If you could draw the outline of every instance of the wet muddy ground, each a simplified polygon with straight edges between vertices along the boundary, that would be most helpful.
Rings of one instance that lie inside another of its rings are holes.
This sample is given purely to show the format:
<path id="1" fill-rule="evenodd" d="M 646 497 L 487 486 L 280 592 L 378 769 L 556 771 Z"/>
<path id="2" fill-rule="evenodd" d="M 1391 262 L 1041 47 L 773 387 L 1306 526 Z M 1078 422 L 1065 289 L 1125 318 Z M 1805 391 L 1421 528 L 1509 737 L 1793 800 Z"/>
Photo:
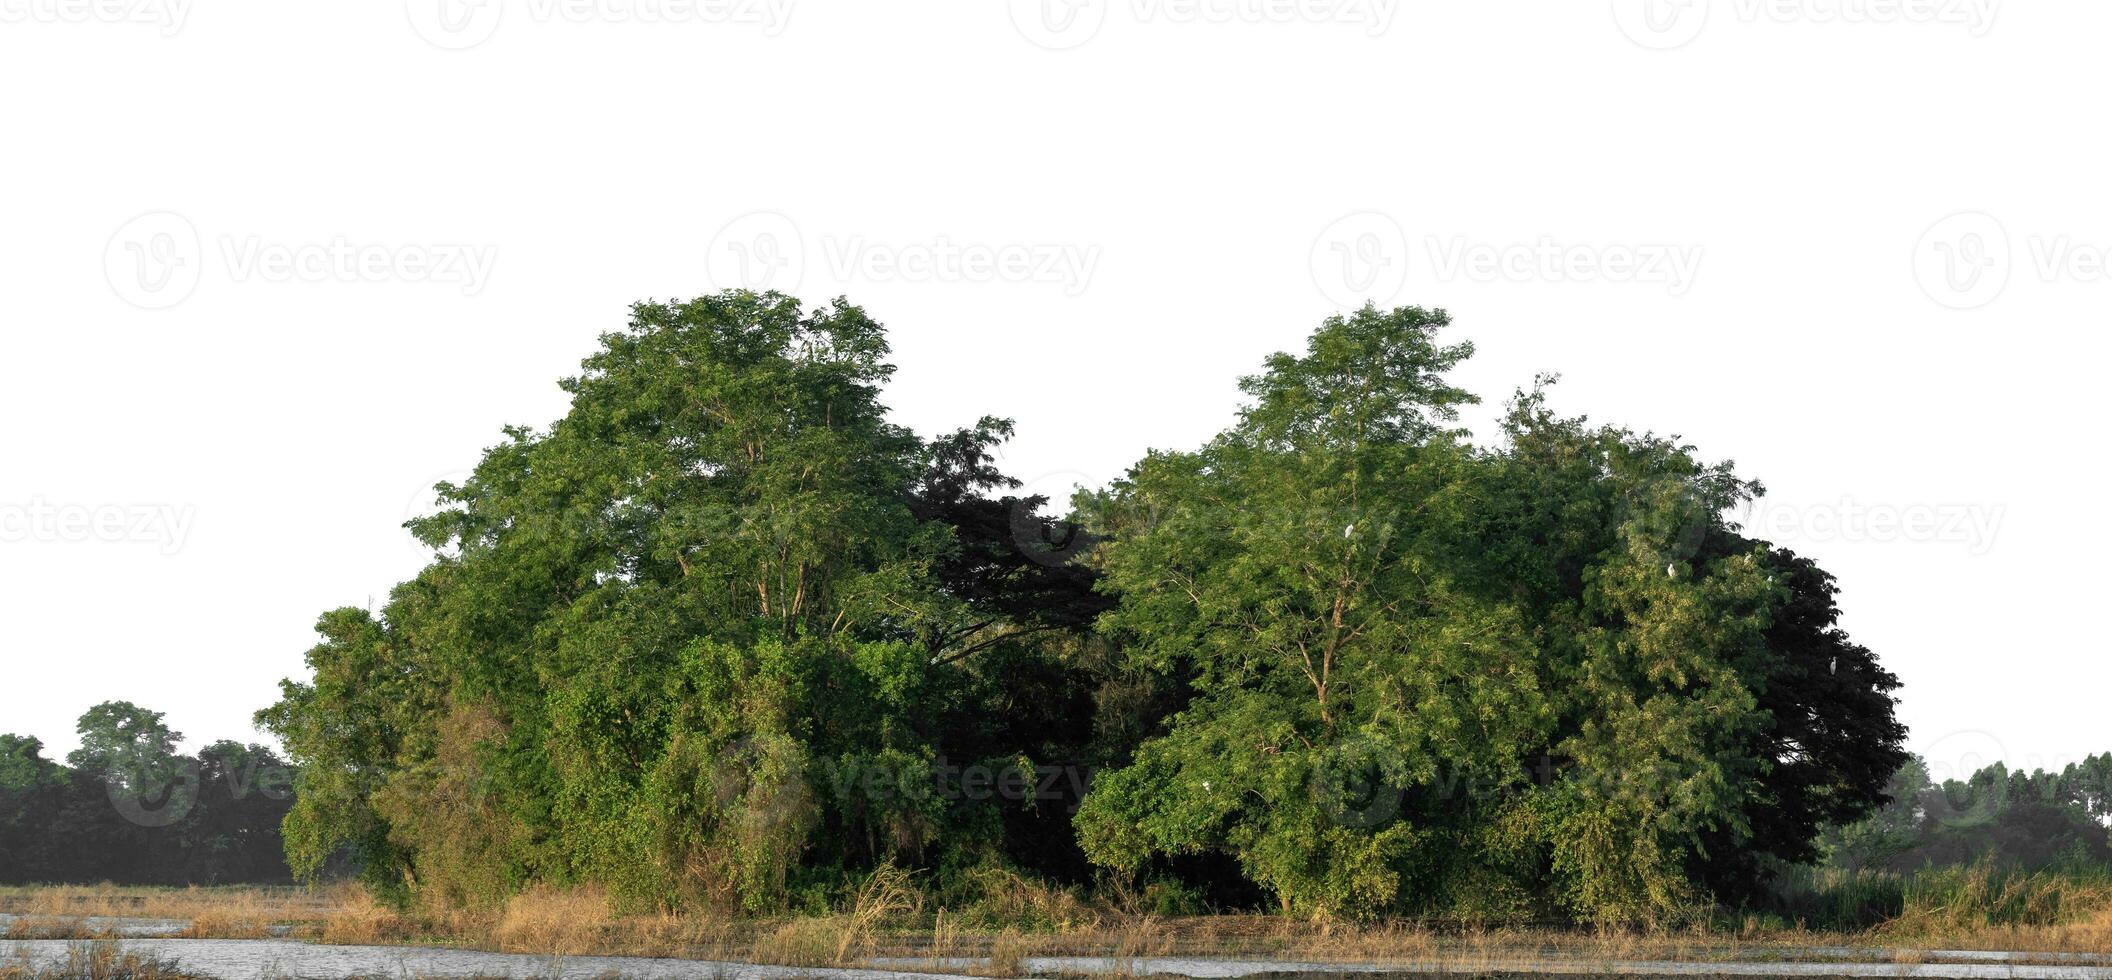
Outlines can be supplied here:
<path id="1" fill-rule="evenodd" d="M 1840 947 L 1776 949 L 1766 961 L 1611 961 L 1524 952 L 1445 962 L 1358 964 L 1196 957 L 1041 957 L 1022 961 L 1020 972 L 1035 977 L 1176 977 L 1197 980 L 1378 980 L 1436 975 L 1511 978 L 1563 976 L 1608 976 L 1720 978 L 1925 978 L 1929 980 L 2112 980 L 2112 954 L 1942 950 L 1902 951 Z M 799 968 L 716 961 L 627 957 L 551 957 L 439 948 L 326 945 L 288 940 L 194 940 L 169 938 L 189 925 L 176 919 L 72 919 L 87 932 L 115 937 L 125 951 L 170 962 L 188 974 L 225 980 L 313 980 L 517 977 L 553 980 L 920 980 L 989 970 L 982 959 L 878 959 L 859 969 Z M 65 964 L 78 939 L 0 939 L 0 964 L 47 968 Z M 32 926 L 54 920 L 0 915 L 0 935 L 20 922 Z"/>

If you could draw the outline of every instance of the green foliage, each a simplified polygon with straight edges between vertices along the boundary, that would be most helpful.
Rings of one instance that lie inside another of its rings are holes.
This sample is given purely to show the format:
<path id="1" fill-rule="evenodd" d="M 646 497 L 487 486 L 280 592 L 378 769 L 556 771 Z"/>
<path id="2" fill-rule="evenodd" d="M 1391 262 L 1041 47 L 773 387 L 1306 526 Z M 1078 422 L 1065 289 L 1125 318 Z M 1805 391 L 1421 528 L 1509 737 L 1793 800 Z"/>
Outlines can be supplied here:
<path id="1" fill-rule="evenodd" d="M 1242 387 L 1254 400 L 1235 426 L 1195 453 L 1153 453 L 1107 492 L 1082 496 L 1079 508 L 1105 542 L 1092 556 L 1121 605 L 1102 624 L 1138 667 L 1181 678 L 1196 696 L 1125 768 L 1103 775 L 1079 819 L 1082 843 L 1094 861 L 1121 869 L 1180 855 L 1228 853 L 1289 912 L 1320 917 L 1408 912 L 1470 916 L 1518 914 L 1532 897 L 1577 915 L 1608 921 L 1666 916 L 1705 898 L 1711 847 L 1754 846 L 1756 815 L 1791 801 L 1769 778 L 1790 764 L 1765 746 L 1777 723 L 1762 701 L 1791 637 L 1768 634 L 1793 594 L 1787 556 L 1739 539 L 1721 515 L 1761 491 L 1674 441 L 1554 417 L 1538 389 L 1513 402 L 1500 449 L 1474 448 L 1450 425 L 1471 397 L 1442 381 L 1471 348 L 1439 343 L 1442 311 L 1369 309 L 1327 321 L 1301 356 L 1278 355 Z M 1878 787 L 1835 777 L 1830 757 L 1808 781 L 1853 818 L 1875 803 Z M 1853 679 L 1875 695 L 1858 704 L 1890 720 L 1890 677 L 1872 669 Z M 1856 747 L 1882 782 L 1899 735 L 1880 729 L 1877 742 Z M 1824 614 L 1804 629 L 1832 629 Z"/>
<path id="2" fill-rule="evenodd" d="M 878 391 L 891 374 L 882 328 L 847 302 L 810 310 L 785 296 L 732 292 L 685 302 L 642 304 L 569 381 L 570 411 L 546 430 L 510 429 L 464 484 L 438 487 L 442 511 L 409 526 L 436 556 L 377 613 L 340 609 L 321 618 L 310 679 L 260 715 L 302 765 L 300 804 L 286 826 L 295 867 L 309 875 L 349 848 L 372 881 L 408 901 L 488 906 L 532 882 L 605 884 L 622 906 L 767 912 L 839 902 L 849 883 L 884 868 L 923 868 L 954 909 L 1032 909 L 1033 921 L 1066 922 L 1077 906 L 1069 887 L 1097 876 L 1157 882 L 1156 906 L 1183 908 L 1266 895 L 1287 912 L 1319 918 L 1421 912 L 1487 921 L 1560 913 L 1601 920 L 1659 917 L 1763 878 L 1763 859 L 1801 860 L 1821 827 L 1864 817 L 1899 761 L 1889 675 L 1837 631 L 1833 581 L 1806 560 L 1743 538 L 1722 516 L 1761 490 L 1675 440 L 1555 416 L 1539 387 L 1512 402 L 1498 447 L 1475 446 L 1457 422 L 1474 397 L 1446 380 L 1472 346 L 1442 343 L 1443 311 L 1368 309 L 1325 322 L 1302 354 L 1269 358 L 1234 426 L 1196 451 L 1152 453 L 1112 487 L 1079 495 L 1070 521 L 1045 516 L 992 461 L 1012 424 L 996 418 L 927 441 L 889 422 Z M 1024 793 L 946 792 L 947 773 L 971 789 L 1009 782 Z"/>
<path id="3" fill-rule="evenodd" d="M 438 487 L 443 511 L 410 526 L 437 556 L 376 618 L 354 610 L 328 614 L 309 659 L 316 676 L 261 716 L 303 764 L 303 802 L 288 827 L 299 868 L 309 873 L 340 846 L 359 850 L 370 879 L 437 904 L 491 905 L 529 881 L 602 882 L 628 907 L 715 907 L 764 914 L 784 907 L 808 875 L 1001 847 L 1006 829 L 987 807 L 955 806 L 926 791 L 936 759 L 987 757 L 993 725 L 974 710 L 1001 692 L 1075 701 L 1081 678 L 1053 669 L 1057 639 L 1103 605 L 1077 573 L 1014 542 L 1018 526 L 1058 537 L 1030 502 L 984 495 L 1010 486 L 988 459 L 1010 424 L 995 419 L 928 444 L 886 420 L 878 389 L 891 373 L 880 325 L 844 302 L 809 311 L 785 296 L 730 293 L 683 303 L 642 304 L 565 385 L 571 411 L 546 431 L 511 429 L 463 485 Z"/>

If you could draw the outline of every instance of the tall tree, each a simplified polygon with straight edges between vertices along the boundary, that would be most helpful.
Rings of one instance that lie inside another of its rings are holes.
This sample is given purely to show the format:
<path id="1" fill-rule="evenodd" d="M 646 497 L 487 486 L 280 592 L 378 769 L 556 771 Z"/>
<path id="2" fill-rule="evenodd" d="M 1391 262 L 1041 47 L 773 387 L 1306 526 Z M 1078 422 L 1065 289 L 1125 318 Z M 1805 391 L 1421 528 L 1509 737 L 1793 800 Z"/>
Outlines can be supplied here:
<path id="1" fill-rule="evenodd" d="M 1122 868 L 1181 854 L 1227 853 L 1290 910 L 1322 917 L 1412 911 L 1482 918 L 1559 910 L 1607 920 L 1664 915 L 1756 870 L 1711 863 L 1716 847 L 1804 848 L 1820 820 L 1851 818 L 1872 804 L 1898 756 L 1886 676 L 1833 633 L 1824 609 L 1791 610 L 1775 635 L 1769 629 L 1792 596 L 1794 560 L 1730 538 L 1722 514 L 1761 491 L 1724 464 L 1704 465 L 1680 442 L 1555 416 L 1541 387 L 1518 396 L 1505 416 L 1502 447 L 1477 449 L 1452 424 L 1471 397 L 1443 379 L 1472 349 L 1439 342 L 1443 311 L 1367 309 L 1325 322 L 1301 356 L 1278 355 L 1243 386 L 1252 401 L 1235 426 L 1195 453 L 1154 452 L 1108 492 L 1080 501 L 1104 543 L 1094 557 L 1121 604 L 1102 624 L 1144 668 L 1191 678 L 1196 698 L 1124 768 L 1101 778 L 1079 819 L 1081 843 L 1098 862 Z M 1862 657 L 1823 683 L 1806 678 L 1814 652 Z M 1791 764 L 1781 750 L 1799 738 L 1830 754 L 1809 768 Z M 1861 757 L 1841 748 L 1844 728 L 1878 737 Z M 1816 722 L 1774 721 L 1776 710 L 1821 712 Z M 1755 829 L 1780 808 L 1793 817 L 1786 828 Z M 1880 713 L 1857 728 L 1853 711 Z"/>
<path id="2" fill-rule="evenodd" d="M 680 303 L 645 303 L 565 383 L 571 410 L 547 430 L 512 429 L 463 485 L 439 487 L 444 510 L 411 526 L 437 553 L 432 566 L 395 592 L 380 616 L 334 612 L 309 660 L 317 676 L 262 716 L 303 766 L 301 805 L 287 831 L 305 870 L 345 843 L 360 847 L 373 877 L 440 903 L 488 904 L 530 880 L 605 882 L 625 904 L 776 909 L 808 869 L 987 855 L 1001 848 L 1006 825 L 986 808 L 958 808 L 928 788 L 942 760 L 994 751 L 993 727 L 955 707 L 1039 692 L 1067 697 L 1084 679 L 1056 665 L 1058 634 L 1088 622 L 1099 601 L 1085 582 L 1021 543 L 1010 521 L 1058 536 L 1030 502 L 984 496 L 1014 486 L 990 466 L 990 449 L 1011 431 L 1001 419 L 928 443 L 887 420 L 879 389 L 892 372 L 881 326 L 847 302 L 809 310 L 786 296 L 733 292 Z"/>

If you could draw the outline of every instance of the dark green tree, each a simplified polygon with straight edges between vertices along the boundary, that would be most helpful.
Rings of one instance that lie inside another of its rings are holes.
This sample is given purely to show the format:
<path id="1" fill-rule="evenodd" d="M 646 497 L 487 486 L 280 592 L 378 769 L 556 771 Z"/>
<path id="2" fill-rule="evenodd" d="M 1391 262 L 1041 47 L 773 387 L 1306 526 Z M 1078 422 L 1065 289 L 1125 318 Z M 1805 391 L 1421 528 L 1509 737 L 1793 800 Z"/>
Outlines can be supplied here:
<path id="1" fill-rule="evenodd" d="M 1063 648 L 1103 604 L 1089 582 L 1035 542 L 1065 534 L 1030 501 L 988 496 L 1015 486 L 991 467 L 990 451 L 1011 429 L 999 419 L 930 443 L 889 422 L 878 392 L 891 373 L 881 326 L 845 302 L 810 310 L 785 296 L 729 293 L 681 303 L 646 303 L 565 383 L 572 408 L 548 430 L 511 429 L 463 485 L 439 487 L 444 510 L 411 526 L 437 557 L 376 616 L 345 610 L 325 616 L 312 682 L 287 684 L 284 701 L 260 716 L 302 765 L 300 805 L 286 831 L 300 869 L 311 872 L 341 847 L 357 848 L 371 878 L 437 903 L 489 904 L 531 880 L 604 882 L 626 905 L 778 909 L 802 886 L 874 864 L 995 861 L 1012 833 L 1058 834 L 1046 821 L 1007 824 L 1006 806 L 957 806 L 930 785 L 941 764 L 1051 750 L 1060 726 L 1020 741 L 1018 724 L 1076 697 L 1088 679 L 1062 664 Z M 992 722 L 1002 701 L 1035 707 Z"/>
<path id="2" fill-rule="evenodd" d="M 1761 491 L 1723 464 L 1705 465 L 1677 441 L 1553 415 L 1541 388 L 1519 396 L 1504 419 L 1502 447 L 1475 448 L 1453 424 L 1470 397 L 1443 378 L 1472 348 L 1439 342 L 1443 311 L 1368 309 L 1324 323 L 1302 356 L 1278 355 L 1242 386 L 1252 400 L 1235 426 L 1195 453 L 1154 452 L 1111 490 L 1080 501 L 1103 544 L 1093 557 L 1122 603 L 1102 624 L 1138 665 L 1190 683 L 1196 695 L 1127 766 L 1101 778 L 1079 819 L 1081 842 L 1096 861 L 1122 869 L 1181 855 L 1226 853 L 1291 911 L 1318 916 L 1419 912 L 1488 919 L 1561 911 L 1601 919 L 1660 917 L 1692 907 L 1716 889 L 1751 886 L 1761 869 L 1734 856 L 1748 850 L 1803 854 L 1821 824 L 1866 813 L 1899 759 L 1887 675 L 1832 629 L 1830 580 L 1793 557 L 1738 538 L 1723 516 Z M 1813 663 L 1839 655 L 1843 671 L 1813 678 Z M 1800 762 L 1792 743 L 1809 743 L 1814 759 Z"/>

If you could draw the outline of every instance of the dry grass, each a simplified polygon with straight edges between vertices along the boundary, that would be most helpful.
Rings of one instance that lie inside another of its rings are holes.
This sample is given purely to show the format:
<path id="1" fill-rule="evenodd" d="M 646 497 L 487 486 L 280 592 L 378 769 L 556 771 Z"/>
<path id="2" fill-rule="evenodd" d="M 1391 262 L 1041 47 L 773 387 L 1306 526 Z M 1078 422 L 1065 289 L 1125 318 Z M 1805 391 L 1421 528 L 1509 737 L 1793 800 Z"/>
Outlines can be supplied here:
<path id="1" fill-rule="evenodd" d="M 751 948 L 750 958 L 755 962 L 797 967 L 825 967 L 837 965 L 836 950 L 839 946 L 841 925 L 832 917 L 793 920 L 756 939 Z"/>
<path id="2" fill-rule="evenodd" d="M 1013 976 L 1030 957 L 1112 956 L 1121 974 L 1142 958 L 1203 955 L 1489 971 L 1541 960 L 1719 960 L 1781 957 L 1792 947 L 1826 945 L 1886 948 L 1902 966 L 1918 962 L 1917 948 L 1969 948 L 2023 951 L 2112 952 L 2112 879 L 1965 871 L 1899 883 L 1867 882 L 1875 895 L 1898 894 L 1898 913 L 1875 929 L 1823 932 L 1761 915 L 1727 919 L 1710 929 L 1647 931 L 1432 927 L 1415 923 L 1325 924 L 1267 915 L 1162 916 L 1142 912 L 1151 902 L 1088 902 L 1079 895 L 1008 874 L 990 873 L 948 899 L 964 904 L 931 911 L 910 875 L 889 867 L 871 876 L 829 915 L 765 921 L 671 914 L 619 915 L 601 890 L 534 888 L 489 911 L 397 910 L 350 885 L 319 889 L 0 889 L 0 911 L 26 916 L 8 925 L 7 938 L 95 939 L 81 919 L 87 916 L 178 919 L 190 923 L 183 936 L 206 938 L 258 938 L 274 931 L 344 945 L 433 944 L 556 957 L 591 955 L 669 956 L 773 963 L 808 968 L 853 965 L 873 957 L 974 957 L 984 961 L 975 974 Z M 1839 900 L 1863 909 L 1870 901 L 1848 893 Z"/>
<path id="3" fill-rule="evenodd" d="M 538 886 L 509 900 L 490 932 L 492 940 L 501 950 L 563 956 L 579 955 L 604 944 L 610 916 L 606 893 L 592 889 L 559 890 Z"/>
<path id="4" fill-rule="evenodd" d="M 273 927 L 287 912 L 286 907 L 268 902 L 256 892 L 237 892 L 229 895 L 221 902 L 204 906 L 191 913 L 189 926 L 180 935 L 186 938 L 260 939 L 270 937 Z"/>
<path id="5" fill-rule="evenodd" d="M 889 864 L 873 872 L 836 915 L 794 919 L 755 939 L 747 958 L 759 962 L 800 967 L 824 967 L 849 965 L 875 953 L 875 933 L 884 923 L 916 915 L 921 906 L 920 893 L 912 886 L 909 874 Z"/>
<path id="6" fill-rule="evenodd" d="M 984 867 L 968 874 L 975 898 L 973 911 L 985 922 L 1007 925 L 1018 924 L 1041 930 L 1062 932 L 1094 927 L 1106 919 L 1113 910 L 1093 907 L 1069 890 L 1053 886 L 1002 867 Z"/>
<path id="7" fill-rule="evenodd" d="M 320 926 L 320 938 L 323 943 L 341 945 L 377 945 L 414 938 L 416 931 L 396 910 L 378 901 L 366 890 L 356 890 L 338 907 L 327 913 Z"/>
<path id="8" fill-rule="evenodd" d="M 127 952 L 117 942 L 76 942 L 70 946 L 65 963 L 40 967 L 33 965 L 25 954 L 12 960 L 0 961 L 0 980 L 193 980 L 176 964 L 159 958 Z"/>
<path id="9" fill-rule="evenodd" d="M 4 938 L 14 940 L 84 940 L 97 938 L 86 922 L 73 918 L 54 918 L 26 917 L 11 921 L 4 933 Z"/>
<path id="10" fill-rule="evenodd" d="M 1007 978 L 1024 976 L 1026 961 L 1030 953 L 1030 946 L 1016 929 L 1007 928 L 993 939 L 985 970 L 979 971 L 982 975 Z"/>
<path id="11" fill-rule="evenodd" d="M 361 889 L 351 885 L 336 885 L 313 888 L 285 887 L 157 888 L 105 885 L 91 886 L 0 887 L 0 913 L 44 917 L 96 917 L 188 920 L 239 903 L 245 910 L 277 922 L 286 922 L 316 919 Z"/>

